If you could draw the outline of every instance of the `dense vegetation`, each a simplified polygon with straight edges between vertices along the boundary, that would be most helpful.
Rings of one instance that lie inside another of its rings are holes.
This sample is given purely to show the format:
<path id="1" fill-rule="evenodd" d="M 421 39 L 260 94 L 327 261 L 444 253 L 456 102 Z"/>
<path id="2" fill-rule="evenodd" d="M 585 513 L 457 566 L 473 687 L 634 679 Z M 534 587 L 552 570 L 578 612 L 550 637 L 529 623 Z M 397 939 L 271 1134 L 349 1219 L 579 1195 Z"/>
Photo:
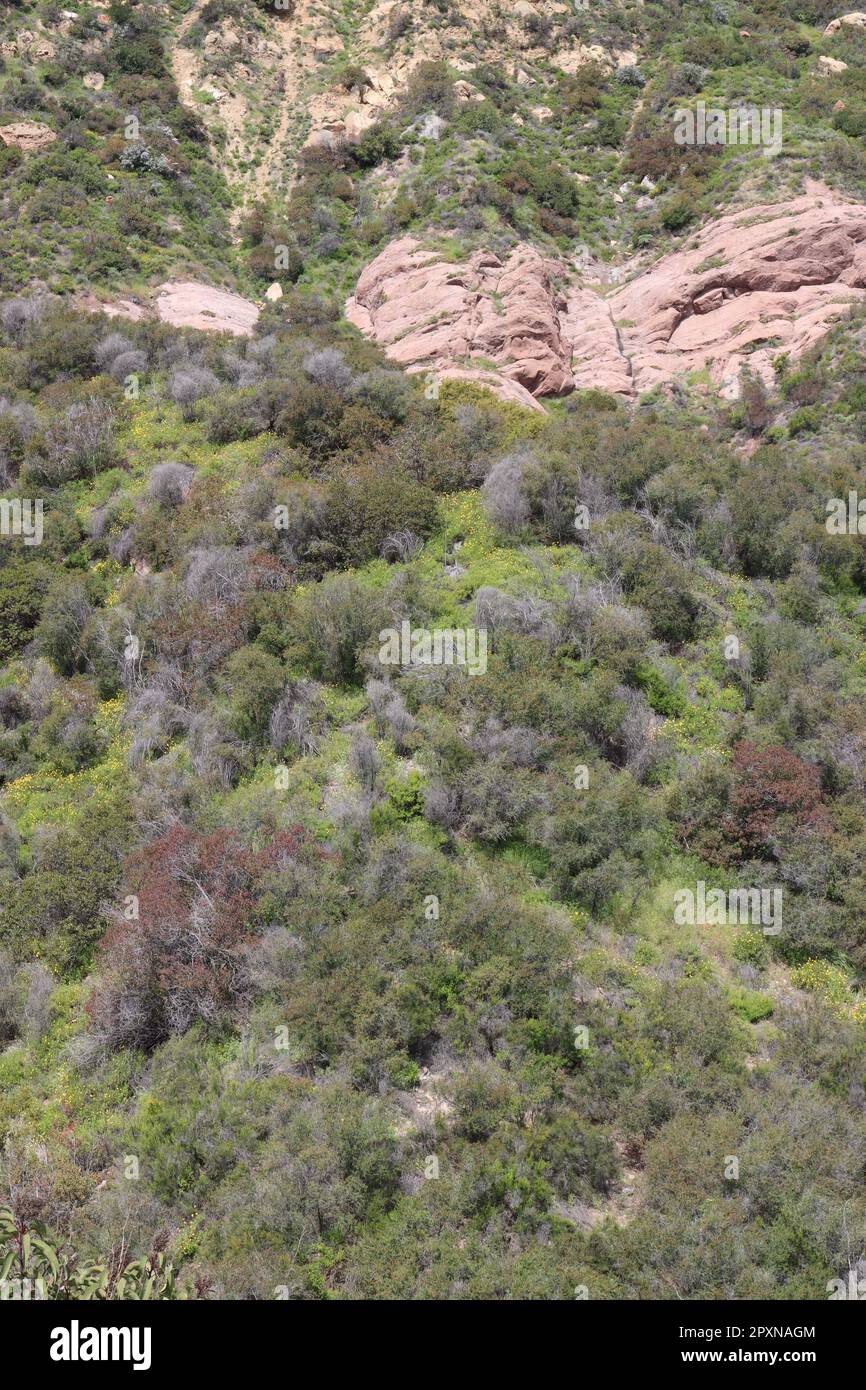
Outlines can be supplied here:
<path id="1" fill-rule="evenodd" d="M 864 1037 L 857 983 L 866 958 L 860 903 L 864 838 L 863 539 L 826 533 L 823 502 L 856 486 L 863 428 L 846 366 L 865 329 L 854 320 L 764 402 L 753 459 L 730 447 L 749 428 L 744 405 L 713 414 L 647 398 L 633 414 L 601 394 L 577 395 L 544 420 L 467 387 L 446 387 L 436 402 L 332 321 L 292 328 L 278 310 L 246 346 L 149 324 L 116 326 L 45 299 L 3 305 L 3 461 L 10 484 L 46 497 L 44 543 L 3 542 L 3 890 L 0 917 L 4 1175 L 18 1215 L 41 1220 L 90 1260 L 110 1262 L 120 1228 L 136 1260 L 167 1248 L 183 1280 L 230 1295 L 354 1295 L 567 1297 L 583 1283 L 597 1296 L 818 1296 L 846 1259 L 845 1226 L 862 1207 Z M 451 668 L 382 669 L 378 633 L 408 617 L 416 627 L 486 625 L 493 643 L 486 676 Z M 785 930 L 674 926 L 672 893 L 694 880 L 785 888 Z M 808 381 L 821 430 L 780 442 Z M 147 386 L 135 401 L 116 385 L 133 357 Z M 724 1179 L 725 1154 L 740 1156 L 740 1182 Z M 591 526 L 574 533 L 575 502 L 589 506 Z"/>
<path id="2" fill-rule="evenodd" d="M 366 217 L 363 191 L 404 145 L 401 120 L 376 129 L 354 153 L 310 161 L 285 208 L 258 208 L 237 248 L 225 242 L 223 185 L 165 73 L 164 19 L 143 5 L 110 8 L 119 32 L 104 73 L 119 102 L 140 101 L 147 148 L 173 171 L 112 163 L 110 122 L 59 55 L 54 68 L 4 60 L 2 112 L 53 121 L 62 137 L 42 156 L 2 151 L 4 227 L 18 219 L 0 277 L 0 495 L 44 499 L 44 541 L 0 537 L 0 1177 L 0 1267 L 79 1297 L 428 1298 L 826 1298 L 827 1280 L 847 1274 L 866 1213 L 866 931 L 862 909 L 866 839 L 866 545 L 825 528 L 827 500 L 858 489 L 866 440 L 866 315 L 853 315 L 796 366 L 780 357 L 774 391 L 748 379 L 736 405 L 683 389 L 644 396 L 632 410 L 600 392 L 582 392 L 535 414 L 453 382 L 434 397 L 340 321 L 336 295 L 346 268 L 430 212 L 467 235 L 609 239 L 610 193 L 625 176 L 664 184 L 656 210 L 627 233 L 638 246 L 698 217 L 761 155 L 732 153 L 674 168 L 658 141 L 659 114 L 685 90 L 724 98 L 770 86 L 804 127 L 802 144 L 761 176 L 789 180 L 813 166 L 862 191 L 863 48 L 839 38 L 849 71 L 814 90 L 801 60 L 836 6 L 815 2 L 686 6 L 668 2 L 608 10 L 601 37 L 654 55 L 627 81 L 591 71 L 557 85 L 553 123 L 505 134 L 516 90 L 497 72 L 474 74 L 486 101 L 456 112 L 445 66 L 423 69 L 407 95 L 406 120 L 440 106 L 450 128 L 435 145 L 409 140 L 412 167 L 386 207 Z M 76 312 L 62 294 L 85 284 L 152 280 L 188 261 L 246 287 L 273 275 L 257 247 L 293 246 L 293 285 L 247 341 Z M 674 893 L 697 883 L 784 891 L 783 931 L 674 922 Z M 412 627 L 488 630 L 488 669 L 382 667 L 380 632 Z M 610 169 L 590 192 L 573 174 Z"/>
<path id="3" fill-rule="evenodd" d="M 22 5 L 2 27 L 15 52 L 0 58 L 0 126 L 24 119 L 46 126 L 57 139 L 33 155 L 0 144 L 0 219 L 4 241 L 0 288 L 6 294 L 38 276 L 56 293 L 98 285 L 144 286 L 151 277 L 191 263 L 203 264 L 219 277 L 232 274 L 226 263 L 228 194 L 208 154 L 205 130 L 195 115 L 180 105 L 163 46 L 164 25 L 155 6 L 117 2 L 105 8 L 82 5 L 77 20 L 63 22 L 61 4 Z M 51 56 L 40 59 L 27 39 L 37 15 L 45 25 Z M 85 78 L 102 82 L 97 91 L 86 85 Z"/>

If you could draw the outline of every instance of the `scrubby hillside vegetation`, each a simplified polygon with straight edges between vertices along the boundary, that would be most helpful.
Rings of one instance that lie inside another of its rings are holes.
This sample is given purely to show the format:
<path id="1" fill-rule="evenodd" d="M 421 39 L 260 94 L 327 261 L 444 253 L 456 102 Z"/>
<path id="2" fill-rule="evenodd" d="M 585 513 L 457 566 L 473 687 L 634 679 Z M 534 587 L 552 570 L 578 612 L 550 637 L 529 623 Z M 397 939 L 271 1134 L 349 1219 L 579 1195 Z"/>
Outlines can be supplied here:
<path id="1" fill-rule="evenodd" d="M 39 122 L 58 136 L 41 149 L 2 148 L 2 218 L 12 237 L 0 271 L 0 497 L 41 503 L 0 541 L 0 1278 L 42 1278 L 51 1297 L 374 1299 L 820 1299 L 862 1261 L 866 1148 L 866 883 L 866 547 L 856 521 L 866 441 L 866 310 L 854 307 L 798 361 L 779 351 L 770 381 L 744 368 L 736 400 L 685 379 L 625 401 L 585 389 L 527 410 L 473 383 L 407 374 L 342 317 L 357 272 L 399 230 L 448 229 L 504 251 L 518 237 L 601 258 L 653 247 L 737 197 L 795 190 L 806 172 L 863 198 L 863 30 L 826 41 L 848 68 L 819 80 L 809 65 L 836 7 L 815 3 L 612 6 L 603 14 L 524 4 L 521 67 L 554 115 L 534 118 L 535 88 L 496 68 L 496 32 L 471 28 L 490 65 L 463 73 L 446 41 L 353 143 L 307 145 L 288 187 L 215 164 L 213 112 L 197 121 L 174 85 L 180 37 L 190 53 L 226 17 L 274 37 L 268 8 L 213 0 L 206 6 L 81 6 L 74 22 L 44 3 L 5 7 L 0 126 Z M 783 104 L 798 135 L 777 160 L 743 149 L 676 163 L 660 144 L 665 105 L 701 91 Z M 164 279 L 189 275 L 257 297 L 276 279 L 283 291 L 244 337 L 84 311 L 82 295 L 147 297 Z M 385 637 L 403 629 L 485 634 L 478 666 L 384 659 Z M 682 919 L 677 896 L 698 889 L 781 894 L 776 922 Z M 388 48 L 467 27 L 470 5 L 392 6 Z M 327 87 L 373 6 L 301 7 L 310 30 L 342 37 L 314 70 Z M 637 60 L 553 70 L 546 54 L 590 42 Z M 111 133 L 136 108 L 143 154 Z M 300 118 L 283 129 L 287 162 L 310 135 Z M 55 51 L 39 59 L 26 47 L 40 19 Z M 446 123 L 435 140 L 420 138 L 431 113 Z M 661 193 L 637 210 L 644 174 Z M 830 500 L 840 499 L 846 524 L 827 526 Z M 467 79 L 483 100 L 459 100 Z"/>
<path id="2" fill-rule="evenodd" d="M 707 419 L 658 399 L 631 413 L 603 395 L 580 394 L 547 419 L 454 385 L 434 399 L 333 322 L 288 326 L 277 312 L 245 346 L 153 325 L 115 326 L 48 301 L 10 300 L 3 308 L 3 464 L 10 487 L 45 496 L 44 543 L 4 542 L 2 578 L 2 1106 L 4 1184 L 14 1211 L 96 1261 L 169 1251 L 185 1288 L 230 1296 L 469 1297 L 570 1297 L 583 1284 L 597 1297 L 817 1297 L 847 1261 L 846 1234 L 862 1212 L 864 1016 L 860 995 L 864 818 L 863 540 L 826 533 L 823 500 L 857 487 L 864 421 L 846 366 L 864 331 L 854 323 L 782 388 L 793 405 L 764 398 Z M 492 642 L 486 675 L 454 667 L 382 668 L 379 633 L 406 620 L 424 628 L 485 626 Z M 784 930 L 674 924 L 673 892 L 695 882 L 784 888 Z M 134 364 L 146 386 L 132 402 L 115 381 Z M 730 445 L 749 421 L 760 447 L 750 460 Z M 574 532 L 575 500 L 590 508 L 590 527 Z M 740 1180 L 725 1180 L 723 1156 L 739 1155 Z M 808 436 L 796 417 L 820 415 Z"/>

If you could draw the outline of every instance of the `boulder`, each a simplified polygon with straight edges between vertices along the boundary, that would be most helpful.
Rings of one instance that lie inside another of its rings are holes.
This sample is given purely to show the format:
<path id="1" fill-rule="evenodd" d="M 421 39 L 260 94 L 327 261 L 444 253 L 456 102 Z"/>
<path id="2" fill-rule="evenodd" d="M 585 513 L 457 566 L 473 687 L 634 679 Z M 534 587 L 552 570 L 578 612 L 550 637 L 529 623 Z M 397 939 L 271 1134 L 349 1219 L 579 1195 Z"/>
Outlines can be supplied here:
<path id="1" fill-rule="evenodd" d="M 335 55 L 344 51 L 345 45 L 341 37 L 335 34 L 329 35 L 322 34 L 315 37 L 313 50 L 315 58 L 319 61 L 325 61 Z"/>
<path id="2" fill-rule="evenodd" d="M 835 19 L 829 23 L 824 32 L 824 37 L 830 37 L 837 33 L 844 26 L 853 27 L 866 28 L 866 12 L 851 12 L 847 14 Z"/>
<path id="3" fill-rule="evenodd" d="M 376 117 L 372 112 L 362 110 L 347 113 L 344 121 L 346 138 L 351 143 L 357 143 L 361 136 L 376 123 Z"/>
<path id="4" fill-rule="evenodd" d="M 347 127 L 345 122 L 335 120 L 328 123 L 325 127 L 311 131 L 307 137 L 303 147 L 304 151 L 321 150 L 336 151 L 347 139 Z"/>
<path id="5" fill-rule="evenodd" d="M 34 153 L 45 148 L 57 139 L 56 133 L 42 123 L 30 121 L 19 121 L 0 127 L 0 138 L 6 146 L 14 146 L 27 153 Z"/>

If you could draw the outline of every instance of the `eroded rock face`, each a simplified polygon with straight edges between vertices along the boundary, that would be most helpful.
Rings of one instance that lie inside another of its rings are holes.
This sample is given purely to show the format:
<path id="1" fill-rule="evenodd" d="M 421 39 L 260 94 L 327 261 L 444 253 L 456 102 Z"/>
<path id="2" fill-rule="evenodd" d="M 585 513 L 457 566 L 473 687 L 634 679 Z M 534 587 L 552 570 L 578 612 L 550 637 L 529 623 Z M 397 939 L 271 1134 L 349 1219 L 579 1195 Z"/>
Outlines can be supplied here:
<path id="1" fill-rule="evenodd" d="M 362 272 L 354 295 L 345 308 L 349 320 L 384 347 L 389 356 L 414 371 L 431 370 L 446 375 L 451 368 L 497 370 L 501 377 L 518 384 L 534 396 L 555 395 L 570 391 L 574 385 L 570 367 L 571 350 L 560 332 L 559 314 L 567 309 L 564 295 L 555 287 L 554 278 L 564 268 L 526 243 L 515 248 L 504 262 L 491 252 L 477 252 L 467 264 L 452 264 L 436 251 L 427 250 L 411 236 L 394 242 Z"/>
<path id="2" fill-rule="evenodd" d="M 34 153 L 48 146 L 57 139 L 56 133 L 48 127 L 38 122 L 28 121 L 19 121 L 0 127 L 0 138 L 6 146 L 14 146 L 26 153 Z"/>
<path id="3" fill-rule="evenodd" d="M 489 384 L 499 382 L 500 395 L 515 384 L 536 398 L 593 386 L 628 398 L 691 372 L 703 372 L 722 394 L 736 396 L 743 366 L 770 381 L 773 359 L 784 351 L 796 360 L 866 293 L 866 208 L 813 183 L 801 197 L 784 204 L 751 207 L 713 220 L 675 252 L 650 265 L 626 267 L 625 283 L 607 293 L 581 283 L 575 267 L 546 257 L 530 244 L 517 245 L 505 261 L 483 250 L 457 265 L 410 236 L 393 242 L 364 271 L 346 308 L 347 318 L 408 369 L 446 376 L 483 372 Z"/>
<path id="4" fill-rule="evenodd" d="M 725 394 L 734 394 L 741 368 L 748 362 L 753 373 L 771 380 L 773 358 L 785 351 L 795 359 L 822 336 L 866 290 L 866 208 L 848 201 L 814 183 L 803 196 L 789 203 L 756 207 L 723 216 L 706 225 L 682 250 L 665 257 L 611 295 L 609 302 L 625 355 L 630 359 L 636 389 L 641 392 L 686 372 L 708 370 L 711 379 Z"/>

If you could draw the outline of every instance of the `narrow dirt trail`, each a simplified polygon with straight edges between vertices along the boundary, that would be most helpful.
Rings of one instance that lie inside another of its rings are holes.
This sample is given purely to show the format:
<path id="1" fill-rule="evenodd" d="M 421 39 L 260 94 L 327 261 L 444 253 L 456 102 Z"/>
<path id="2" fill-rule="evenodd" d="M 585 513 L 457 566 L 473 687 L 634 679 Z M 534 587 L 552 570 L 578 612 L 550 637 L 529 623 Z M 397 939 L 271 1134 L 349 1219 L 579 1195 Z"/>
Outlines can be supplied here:
<path id="1" fill-rule="evenodd" d="M 225 139 L 216 139 L 213 130 L 209 129 L 211 154 L 223 173 L 234 199 L 229 221 L 236 241 L 240 219 L 253 203 L 273 194 L 288 191 L 292 179 L 283 176 L 282 162 L 293 118 L 303 107 L 305 82 L 315 70 L 316 62 L 309 33 L 314 14 L 314 0 L 299 0 L 292 14 L 275 12 L 268 25 L 268 39 L 280 49 L 276 65 L 281 79 L 278 117 L 274 132 L 261 151 L 249 148 L 246 142 L 246 129 L 250 113 L 248 102 L 241 93 L 227 91 L 214 109 L 225 132 Z M 203 113 L 191 96 L 198 84 L 207 80 L 202 73 L 202 56 L 184 43 L 185 39 L 204 10 L 207 0 L 198 0 L 179 25 L 171 53 L 172 72 L 183 104 Z M 245 174 L 238 175 L 238 166 L 251 165 L 252 157 L 261 152 L 261 160 Z M 270 58 L 262 74 L 263 78 L 272 77 L 275 62 Z M 227 83 L 218 82 L 221 91 Z"/>
<path id="2" fill-rule="evenodd" d="M 192 100 L 192 94 L 200 79 L 200 58 L 195 51 L 185 46 L 184 40 L 204 10 L 207 0 L 196 0 L 194 6 L 182 20 L 171 48 L 170 60 L 173 75 L 181 103 L 201 115 L 201 108 Z M 230 189 L 234 189 L 234 179 L 230 161 L 236 150 L 246 113 L 246 103 L 241 99 L 226 95 L 218 110 L 228 135 L 228 142 L 219 150 L 207 122 L 210 153 L 221 169 Z M 237 240 L 237 225 L 241 210 L 236 204 L 232 209 L 229 220 L 234 240 Z"/>
<path id="3" fill-rule="evenodd" d="M 171 55 L 171 64 L 173 76 L 181 96 L 192 82 L 195 74 L 196 62 L 192 51 L 182 46 L 183 41 L 204 8 L 208 0 L 197 0 L 193 7 L 180 23 L 175 42 L 172 46 Z"/>
<path id="4" fill-rule="evenodd" d="M 292 17 L 275 19 L 275 35 L 283 52 L 281 70 L 283 81 L 279 118 L 276 130 L 255 173 L 250 200 L 255 201 L 280 190 L 280 163 L 292 118 L 301 100 L 304 80 L 315 66 L 315 60 L 310 45 L 304 42 L 303 31 L 311 21 L 313 11 L 312 0 L 299 0 Z"/>

